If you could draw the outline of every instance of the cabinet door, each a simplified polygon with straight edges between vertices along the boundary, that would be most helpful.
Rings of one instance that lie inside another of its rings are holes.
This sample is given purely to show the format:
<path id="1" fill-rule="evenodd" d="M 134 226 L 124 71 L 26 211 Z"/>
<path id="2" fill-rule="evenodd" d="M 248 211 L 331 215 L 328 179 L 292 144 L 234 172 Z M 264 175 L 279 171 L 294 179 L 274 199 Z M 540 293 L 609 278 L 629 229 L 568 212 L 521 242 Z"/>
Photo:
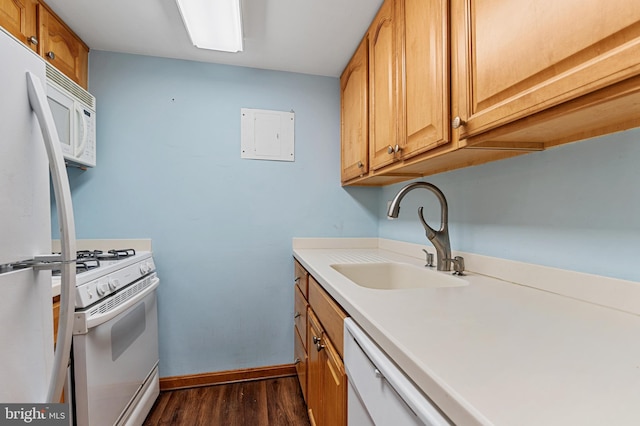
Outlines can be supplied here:
<path id="1" fill-rule="evenodd" d="M 295 363 L 296 371 L 304 399 L 308 402 L 307 393 L 307 365 L 308 359 L 306 350 L 299 334 L 294 332 L 294 349 Z"/>
<path id="2" fill-rule="evenodd" d="M 466 123 L 460 128 L 460 138 L 466 138 L 514 121 L 604 87 L 640 73 L 640 6 L 627 0 L 537 0 L 528 2 L 495 0 L 454 0 L 452 4 L 452 86 L 453 117 L 458 116 Z"/>
<path id="3" fill-rule="evenodd" d="M 323 397 L 322 406 L 322 424 L 328 426 L 343 426 L 347 424 L 347 379 L 343 362 L 328 339 L 324 338 L 321 343 L 321 348 L 320 353 Z"/>
<path id="4" fill-rule="evenodd" d="M 62 72 L 81 86 L 86 89 L 88 80 L 88 49 L 86 45 L 69 30 L 61 21 L 42 5 L 38 5 L 38 15 L 40 31 L 40 54 L 48 61 Z"/>
<path id="5" fill-rule="evenodd" d="M 369 111 L 370 134 L 369 143 L 370 167 L 375 170 L 391 163 L 400 157 L 393 151 L 397 143 L 396 98 L 396 70 L 394 38 L 394 9 L 392 0 L 386 0 L 381 7 L 371 25 L 369 31 L 369 78 L 370 88 Z"/>
<path id="6" fill-rule="evenodd" d="M 403 160 L 449 142 L 450 127 L 449 116 L 449 24 L 448 0 L 396 0 L 396 16 L 398 52 L 400 56 L 399 65 L 399 95 L 398 112 L 399 136 Z"/>
<path id="7" fill-rule="evenodd" d="M 322 368 L 321 351 L 318 351 L 316 346 L 323 335 L 323 331 L 318 320 L 313 313 L 313 311 L 309 309 L 307 317 L 308 319 L 308 337 L 307 346 L 308 350 L 307 379 L 307 403 L 309 416 L 311 424 L 319 426 L 323 425 L 322 412 Z"/>
<path id="8" fill-rule="evenodd" d="M 294 286 L 294 328 L 299 335 L 302 340 L 302 342 L 306 342 L 307 338 L 307 301 L 304 297 L 302 293 L 297 286 Z"/>
<path id="9" fill-rule="evenodd" d="M 368 172 L 369 165 L 368 156 L 369 133 L 368 122 L 368 37 L 365 36 L 346 68 L 341 77 L 341 178 L 343 182 L 362 176 Z"/>
<path id="10" fill-rule="evenodd" d="M 21 41 L 29 46 L 37 52 L 37 45 L 38 41 L 37 36 L 36 13 L 36 3 L 32 0 L 0 0 L 0 25 Z"/>

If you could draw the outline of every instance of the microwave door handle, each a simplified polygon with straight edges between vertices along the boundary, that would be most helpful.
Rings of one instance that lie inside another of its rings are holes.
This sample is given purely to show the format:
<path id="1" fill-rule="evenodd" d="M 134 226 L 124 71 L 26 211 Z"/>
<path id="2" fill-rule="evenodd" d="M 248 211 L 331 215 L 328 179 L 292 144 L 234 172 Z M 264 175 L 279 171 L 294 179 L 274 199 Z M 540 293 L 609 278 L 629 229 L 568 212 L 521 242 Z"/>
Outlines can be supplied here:
<path id="1" fill-rule="evenodd" d="M 88 136 L 88 130 L 87 121 L 84 116 L 84 113 L 82 109 L 78 104 L 74 103 L 74 107 L 77 120 L 75 121 L 82 124 L 79 129 L 82 131 L 82 137 L 80 138 L 78 146 L 74 148 L 74 158 L 80 158 L 84 153 Z"/>
<path id="2" fill-rule="evenodd" d="M 47 397 L 47 402 L 56 403 L 60 401 L 69 362 L 75 301 L 76 267 L 75 269 L 76 245 L 74 220 L 69 183 L 58 135 L 52 113 L 47 102 L 47 98 L 40 79 L 29 72 L 26 72 L 28 95 L 31 106 L 38 120 L 45 144 L 56 203 L 60 229 L 61 249 L 61 278 L 60 315 L 53 364 Z"/>

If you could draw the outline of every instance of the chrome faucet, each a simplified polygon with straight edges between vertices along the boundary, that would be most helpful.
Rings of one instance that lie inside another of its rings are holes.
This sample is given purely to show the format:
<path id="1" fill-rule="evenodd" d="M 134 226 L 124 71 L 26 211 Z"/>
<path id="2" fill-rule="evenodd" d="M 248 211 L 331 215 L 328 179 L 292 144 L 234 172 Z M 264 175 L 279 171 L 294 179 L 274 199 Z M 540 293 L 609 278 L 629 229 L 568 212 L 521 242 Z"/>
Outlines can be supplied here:
<path id="1" fill-rule="evenodd" d="M 445 197 L 441 190 L 434 185 L 426 182 L 415 182 L 407 185 L 398 192 L 390 204 L 387 214 L 388 218 L 397 218 L 399 213 L 401 200 L 411 191 L 418 188 L 422 188 L 427 189 L 434 193 L 440 202 L 441 210 L 441 222 L 440 229 L 436 231 L 427 224 L 423 215 L 423 207 L 419 207 L 418 214 L 420 220 L 426 232 L 427 237 L 435 247 L 437 254 L 437 271 L 450 271 L 452 264 L 455 266 L 455 273 L 461 275 L 464 270 L 464 262 L 461 257 L 451 258 L 451 252 L 448 228 L 448 205 Z"/>

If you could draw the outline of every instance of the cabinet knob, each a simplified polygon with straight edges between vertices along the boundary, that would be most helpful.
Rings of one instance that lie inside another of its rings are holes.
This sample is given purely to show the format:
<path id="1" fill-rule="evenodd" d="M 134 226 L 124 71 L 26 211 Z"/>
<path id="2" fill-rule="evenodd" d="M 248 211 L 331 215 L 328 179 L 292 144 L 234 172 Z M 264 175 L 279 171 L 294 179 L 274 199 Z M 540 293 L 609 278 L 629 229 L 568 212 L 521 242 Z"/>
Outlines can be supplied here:
<path id="1" fill-rule="evenodd" d="M 359 168 L 363 168 L 364 166 L 365 165 L 361 162 L 363 161 L 358 161 L 357 166 Z"/>
<path id="2" fill-rule="evenodd" d="M 295 312 L 294 317 L 294 319 L 296 319 L 300 317 L 301 315 L 301 313 L 297 312 Z"/>
<path id="3" fill-rule="evenodd" d="M 299 364 L 301 362 L 300 358 L 295 358 L 294 363 L 295 364 Z"/>
<path id="4" fill-rule="evenodd" d="M 389 145 L 387 149 L 388 154 L 394 154 L 399 152 L 403 149 L 397 144 L 396 143 L 395 147 Z"/>
<path id="5" fill-rule="evenodd" d="M 28 37 L 27 41 L 35 46 L 39 45 L 38 44 L 38 40 L 37 37 L 33 36 L 29 36 L 31 37 Z"/>
<path id="6" fill-rule="evenodd" d="M 324 345 L 319 342 L 316 344 L 316 348 L 318 352 L 319 352 L 325 348 L 325 345 Z"/>
<path id="7" fill-rule="evenodd" d="M 294 281 L 294 285 L 295 284 L 299 283 L 300 279 L 300 277 L 295 277 Z"/>
<path id="8" fill-rule="evenodd" d="M 49 59 L 54 60 L 55 58 L 55 53 L 52 51 L 50 51 L 46 53 L 46 55 Z"/>
<path id="9" fill-rule="evenodd" d="M 314 344 L 318 344 L 319 343 L 321 339 L 319 337 L 313 336 L 312 339 Z"/>
<path id="10" fill-rule="evenodd" d="M 467 123 L 458 116 L 456 116 L 452 121 L 452 127 L 455 129 L 457 129 L 466 124 Z"/>

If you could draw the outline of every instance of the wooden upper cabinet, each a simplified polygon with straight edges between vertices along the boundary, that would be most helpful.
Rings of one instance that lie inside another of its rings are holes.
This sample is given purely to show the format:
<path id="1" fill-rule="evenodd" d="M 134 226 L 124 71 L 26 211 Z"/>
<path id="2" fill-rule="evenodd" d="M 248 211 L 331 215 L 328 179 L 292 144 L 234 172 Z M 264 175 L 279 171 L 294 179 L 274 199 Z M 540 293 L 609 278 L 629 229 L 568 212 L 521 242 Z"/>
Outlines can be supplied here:
<path id="1" fill-rule="evenodd" d="M 369 121 L 370 125 L 369 146 L 370 168 L 376 170 L 399 159 L 399 151 L 395 149 L 398 142 L 397 134 L 396 105 L 397 94 L 396 75 L 396 56 L 394 26 L 394 0 L 385 0 L 368 30 L 369 41 Z"/>
<path id="2" fill-rule="evenodd" d="M 474 0 L 454 0 L 452 5 L 452 63 L 453 117 L 459 116 L 464 123 L 460 130 L 460 139 L 470 137 L 560 104 L 640 74 L 640 9 L 635 2 L 627 0 L 538 0 L 532 1 Z"/>
<path id="3" fill-rule="evenodd" d="M 403 160 L 420 153 L 450 142 L 449 99 L 449 9 L 447 0 L 396 0 L 396 18 L 399 85 L 398 115 L 399 137 Z"/>
<path id="4" fill-rule="evenodd" d="M 62 72 L 84 88 L 87 89 L 88 77 L 88 47 L 61 21 L 45 7 L 39 3 L 38 8 L 38 15 L 40 34 L 39 53 L 48 61 Z"/>
<path id="5" fill-rule="evenodd" d="M 0 25 L 21 41 L 36 51 L 38 48 L 36 3 L 32 0 L 0 0 Z"/>
<path id="6" fill-rule="evenodd" d="M 546 149 L 554 146 L 640 126 L 640 7 L 628 0 L 536 0 L 525 2 L 497 0 L 385 0 L 368 30 L 369 52 L 369 166 L 365 174 L 346 173 L 343 161 L 343 183 L 358 185 L 383 185 Z M 342 110 L 343 117 L 354 113 Z"/>
<path id="7" fill-rule="evenodd" d="M 368 37 L 365 36 L 343 73 L 340 80 L 341 88 L 341 181 L 345 182 L 351 179 L 362 176 L 368 172 L 369 165 L 368 156 L 369 133 L 368 122 L 368 89 Z"/>

